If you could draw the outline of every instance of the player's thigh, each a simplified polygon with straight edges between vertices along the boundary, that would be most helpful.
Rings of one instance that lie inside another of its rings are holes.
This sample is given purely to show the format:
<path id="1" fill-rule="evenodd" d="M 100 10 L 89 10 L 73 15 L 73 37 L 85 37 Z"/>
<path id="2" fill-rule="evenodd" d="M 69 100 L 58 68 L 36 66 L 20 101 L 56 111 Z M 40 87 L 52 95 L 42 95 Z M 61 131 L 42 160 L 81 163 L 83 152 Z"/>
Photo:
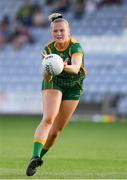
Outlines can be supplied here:
<path id="1" fill-rule="evenodd" d="M 62 95 L 61 91 L 52 89 L 45 89 L 47 90 L 43 90 L 42 93 L 43 110 L 43 118 L 50 116 L 48 115 L 52 116 L 56 116 L 58 114 L 61 103 Z"/>
<path id="2" fill-rule="evenodd" d="M 61 131 L 65 126 L 68 122 L 72 116 L 75 110 L 79 103 L 79 100 L 66 100 L 62 101 L 59 112 L 53 124 L 52 129 L 53 131 L 57 130 L 55 131 L 59 130 Z"/>

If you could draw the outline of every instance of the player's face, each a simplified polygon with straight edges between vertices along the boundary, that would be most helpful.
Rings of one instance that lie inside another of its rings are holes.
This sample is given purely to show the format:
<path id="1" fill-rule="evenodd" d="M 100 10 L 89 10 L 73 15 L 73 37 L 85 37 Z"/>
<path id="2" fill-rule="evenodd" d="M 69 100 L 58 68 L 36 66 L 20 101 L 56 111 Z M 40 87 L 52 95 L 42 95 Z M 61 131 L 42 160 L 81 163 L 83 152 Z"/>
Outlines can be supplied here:
<path id="1" fill-rule="evenodd" d="M 53 38 L 55 42 L 60 43 L 64 43 L 68 41 L 70 35 L 70 31 L 68 25 L 64 22 L 56 22 L 58 23 L 53 23 L 51 29 L 51 33 Z"/>

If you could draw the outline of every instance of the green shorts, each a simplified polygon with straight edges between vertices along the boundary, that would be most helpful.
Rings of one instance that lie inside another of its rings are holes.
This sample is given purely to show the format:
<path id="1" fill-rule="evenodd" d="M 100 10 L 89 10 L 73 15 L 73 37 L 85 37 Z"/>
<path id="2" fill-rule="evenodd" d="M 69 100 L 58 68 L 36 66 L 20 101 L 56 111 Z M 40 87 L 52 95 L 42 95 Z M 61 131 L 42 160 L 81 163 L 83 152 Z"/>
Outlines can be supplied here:
<path id="1" fill-rule="evenodd" d="M 61 87 L 59 86 L 52 81 L 49 82 L 44 80 L 42 83 L 42 90 L 49 89 L 54 89 L 58 90 L 62 92 L 62 100 L 79 100 L 83 93 L 83 84 L 82 82 L 79 84 L 74 85 L 76 86 L 70 87 L 65 87 L 67 88 Z"/>

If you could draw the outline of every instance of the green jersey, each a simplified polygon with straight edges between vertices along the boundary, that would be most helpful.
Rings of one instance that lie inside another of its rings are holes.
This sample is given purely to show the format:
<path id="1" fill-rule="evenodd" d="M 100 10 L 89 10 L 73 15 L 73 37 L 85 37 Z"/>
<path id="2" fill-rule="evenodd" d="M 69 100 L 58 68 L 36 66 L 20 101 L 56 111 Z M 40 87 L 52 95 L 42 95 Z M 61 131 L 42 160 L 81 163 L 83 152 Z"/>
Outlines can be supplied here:
<path id="1" fill-rule="evenodd" d="M 68 47 L 66 47 L 62 49 L 58 49 L 56 46 L 55 42 L 53 41 L 49 43 L 45 46 L 44 51 L 45 54 L 49 54 L 54 53 L 52 54 L 57 54 L 62 57 L 62 58 L 64 62 L 67 58 L 69 59 L 68 64 L 71 65 L 71 56 L 76 53 L 78 53 L 82 54 L 82 56 L 84 59 L 84 54 L 83 49 L 82 49 L 80 44 L 74 39 L 71 38 L 67 46 Z M 52 80 L 53 82 L 61 87 L 72 87 L 76 85 L 77 84 L 81 84 L 86 75 L 86 71 L 83 65 L 83 59 L 82 60 L 82 65 L 78 74 L 73 74 L 69 72 L 65 72 L 64 69 L 62 73 L 56 76 L 54 76 Z"/>

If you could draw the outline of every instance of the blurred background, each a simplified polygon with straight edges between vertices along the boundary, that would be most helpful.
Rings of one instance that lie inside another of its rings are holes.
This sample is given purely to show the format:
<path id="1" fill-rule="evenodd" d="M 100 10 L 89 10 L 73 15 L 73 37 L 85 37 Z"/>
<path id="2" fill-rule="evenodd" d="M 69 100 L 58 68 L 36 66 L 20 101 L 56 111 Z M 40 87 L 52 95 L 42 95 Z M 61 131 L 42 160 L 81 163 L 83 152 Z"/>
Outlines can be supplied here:
<path id="1" fill-rule="evenodd" d="M 71 29 L 71 35 L 77 39 L 81 44 L 85 52 L 85 56 L 84 63 L 87 70 L 87 76 L 84 83 L 85 92 L 81 100 L 81 102 L 75 114 L 76 118 L 78 116 L 85 118 L 92 117 L 90 119 L 97 121 L 103 116 L 103 121 L 113 121 L 118 118 L 122 120 L 127 117 L 127 0 L 47 0 L 5 0 L 0 2 L 0 83 L 0 114 L 42 114 L 41 93 L 41 61 L 40 52 L 43 48 L 45 44 L 51 40 L 50 31 L 50 27 L 47 16 L 54 12 L 62 13 L 65 18 L 69 21 Z"/>

